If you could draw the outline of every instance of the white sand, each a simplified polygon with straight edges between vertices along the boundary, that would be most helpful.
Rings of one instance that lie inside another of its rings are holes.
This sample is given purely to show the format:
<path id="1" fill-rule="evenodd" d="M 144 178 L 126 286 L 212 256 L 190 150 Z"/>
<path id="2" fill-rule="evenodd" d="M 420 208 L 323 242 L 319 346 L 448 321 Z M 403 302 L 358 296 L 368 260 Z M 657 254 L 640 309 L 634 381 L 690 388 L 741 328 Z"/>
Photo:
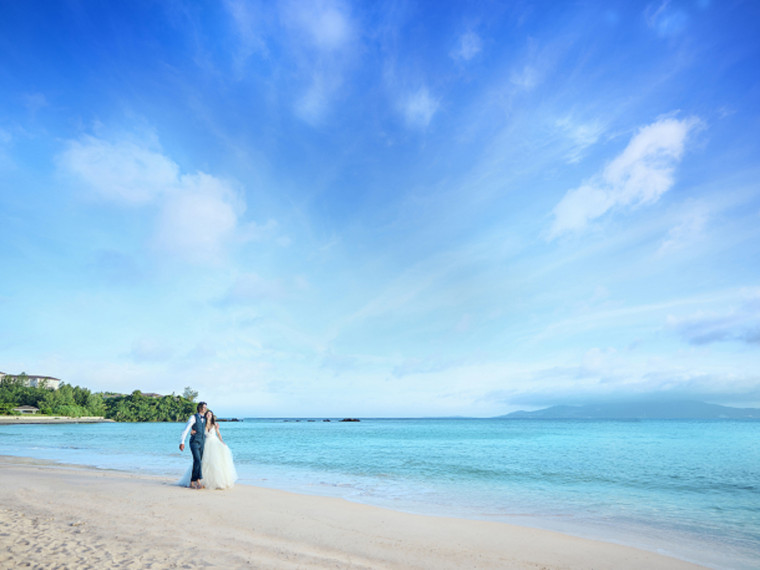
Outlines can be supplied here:
<path id="1" fill-rule="evenodd" d="M 500 523 L 412 515 L 325 497 L 307 496 L 240 485 L 229 491 L 196 491 L 174 486 L 172 481 L 115 472 L 62 466 L 29 459 L 0 456 L 0 568 L 184 568 L 207 567 L 234 568 L 382 568 L 469 569 L 473 568 L 526 569 L 591 569 L 642 570 L 699 568 L 686 562 L 627 547 Z"/>

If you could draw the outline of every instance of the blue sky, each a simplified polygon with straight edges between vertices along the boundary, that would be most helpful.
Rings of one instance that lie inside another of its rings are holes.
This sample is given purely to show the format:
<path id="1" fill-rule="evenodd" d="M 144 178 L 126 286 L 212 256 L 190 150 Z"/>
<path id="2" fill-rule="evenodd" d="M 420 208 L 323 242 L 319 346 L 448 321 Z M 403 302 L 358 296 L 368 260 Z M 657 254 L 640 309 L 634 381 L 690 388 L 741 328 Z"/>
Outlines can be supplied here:
<path id="1" fill-rule="evenodd" d="M 665 1 L 641 2 L 543 2 L 133 1 L 0 1 L 0 371 L 49 375 L 96 390 L 178 392 L 191 385 L 220 414 L 338 416 L 495 415 L 556 404 L 645 397 L 692 397 L 730 405 L 760 406 L 760 7 L 756 2 Z"/>

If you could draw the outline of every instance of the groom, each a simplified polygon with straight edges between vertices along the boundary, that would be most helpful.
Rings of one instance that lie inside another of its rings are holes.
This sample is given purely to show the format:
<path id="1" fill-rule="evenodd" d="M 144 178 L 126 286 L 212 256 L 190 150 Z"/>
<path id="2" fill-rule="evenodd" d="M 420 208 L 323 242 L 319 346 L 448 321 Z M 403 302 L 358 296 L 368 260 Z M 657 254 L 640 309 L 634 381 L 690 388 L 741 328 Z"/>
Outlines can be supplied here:
<path id="1" fill-rule="evenodd" d="M 184 451 L 185 444 L 184 443 L 188 433 L 192 430 L 192 434 L 189 443 L 193 459 L 193 466 L 190 487 L 196 489 L 203 489 L 201 464 L 205 440 L 205 414 L 207 409 L 207 405 L 204 401 L 197 404 L 197 413 L 190 417 L 182 434 L 179 447 L 180 451 Z"/>

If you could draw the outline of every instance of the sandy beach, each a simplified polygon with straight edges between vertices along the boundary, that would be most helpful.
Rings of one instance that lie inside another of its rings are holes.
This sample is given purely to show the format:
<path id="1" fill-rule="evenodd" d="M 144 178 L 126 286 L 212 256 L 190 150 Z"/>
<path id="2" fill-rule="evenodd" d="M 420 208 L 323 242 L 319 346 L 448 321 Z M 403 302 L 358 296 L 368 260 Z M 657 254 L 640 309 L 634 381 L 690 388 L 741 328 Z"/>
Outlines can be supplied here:
<path id="1" fill-rule="evenodd" d="M 0 457 L 0 568 L 187 568 L 206 567 L 279 569 L 302 568 L 408 568 L 431 569 L 488 568 L 513 569 L 686 569 L 700 566 L 642 550 L 501 523 L 413 515 L 352 503 L 341 499 L 304 495 L 240 485 L 229 491 L 195 491 L 175 486 L 171 480 L 64 465 L 16 457 Z"/>

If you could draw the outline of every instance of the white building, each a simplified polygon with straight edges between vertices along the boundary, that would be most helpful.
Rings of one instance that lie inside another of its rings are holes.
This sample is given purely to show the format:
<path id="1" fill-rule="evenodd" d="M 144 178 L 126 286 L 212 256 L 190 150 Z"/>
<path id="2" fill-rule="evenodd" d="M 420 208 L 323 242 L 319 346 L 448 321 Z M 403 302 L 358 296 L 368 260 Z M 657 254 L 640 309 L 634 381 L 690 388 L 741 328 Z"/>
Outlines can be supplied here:
<path id="1" fill-rule="evenodd" d="M 59 388 L 62 381 L 58 379 L 52 377 L 42 376 L 28 376 L 27 385 L 31 387 L 45 387 L 56 390 Z"/>
<path id="2" fill-rule="evenodd" d="M 30 375 L 25 375 L 25 385 L 29 387 L 46 387 L 50 389 L 57 390 L 60 386 L 62 382 L 61 380 L 53 377 Z M 14 378 L 19 378 L 21 375 L 14 375 L 0 372 L 0 381 L 2 381 L 4 377 Z"/>

